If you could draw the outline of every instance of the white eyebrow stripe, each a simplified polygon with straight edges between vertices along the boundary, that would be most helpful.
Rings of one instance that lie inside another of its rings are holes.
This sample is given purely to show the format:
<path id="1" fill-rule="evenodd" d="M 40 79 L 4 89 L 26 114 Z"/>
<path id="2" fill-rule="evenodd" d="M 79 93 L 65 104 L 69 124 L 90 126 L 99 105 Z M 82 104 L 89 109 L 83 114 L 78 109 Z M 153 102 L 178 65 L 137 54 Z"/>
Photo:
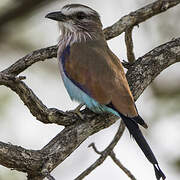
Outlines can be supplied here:
<path id="1" fill-rule="evenodd" d="M 70 15 L 74 14 L 78 12 L 83 12 L 87 14 L 87 15 L 90 14 L 94 14 L 94 11 L 88 8 L 84 7 L 76 7 L 72 8 L 66 7 L 67 8 L 62 8 L 61 12 L 65 15 Z"/>

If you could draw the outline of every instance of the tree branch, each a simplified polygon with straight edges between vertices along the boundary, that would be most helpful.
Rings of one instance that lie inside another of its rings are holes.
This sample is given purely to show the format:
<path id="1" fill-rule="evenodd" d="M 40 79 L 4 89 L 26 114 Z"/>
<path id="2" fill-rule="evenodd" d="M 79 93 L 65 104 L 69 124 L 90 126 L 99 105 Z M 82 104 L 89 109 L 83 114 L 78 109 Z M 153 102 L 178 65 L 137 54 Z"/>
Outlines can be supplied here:
<path id="1" fill-rule="evenodd" d="M 42 164 L 42 156 L 40 151 L 28 150 L 19 146 L 11 145 L 13 144 L 8 144 L 1 142 L 0 143 L 0 164 L 6 167 L 15 169 L 19 171 L 30 173 L 34 171 L 34 169 L 40 170 L 40 168 Z"/>
<path id="2" fill-rule="evenodd" d="M 101 155 L 91 166 L 84 171 L 76 178 L 74 179 L 76 180 L 80 180 L 82 179 L 92 172 L 92 171 L 103 163 L 109 154 L 111 154 L 111 153 L 113 149 L 116 145 L 121 137 L 125 129 L 125 125 L 124 124 L 122 120 L 120 124 L 117 132 L 111 143 L 109 145 L 104 151 L 100 152 L 96 148 L 94 143 L 90 144 L 89 147 L 92 147 L 96 153 Z"/>
<path id="3" fill-rule="evenodd" d="M 132 28 L 128 28 L 125 32 L 125 40 L 127 52 L 127 57 L 129 64 L 132 64 L 135 60 L 135 56 L 133 50 L 133 44 L 132 35 L 132 31 L 133 29 Z"/>
<path id="4" fill-rule="evenodd" d="M 25 56 L 8 68 L 0 73 L 0 85 L 4 85 L 10 88 L 17 93 L 26 106 L 27 106 L 32 114 L 40 121 L 44 123 L 54 123 L 65 126 L 73 124 L 79 118 L 72 114 L 68 114 L 58 110 L 54 108 L 47 108 L 41 101 L 25 83 L 21 81 L 16 81 L 12 80 L 13 75 L 15 75 L 19 73 L 34 63 L 38 61 L 42 61 L 46 58 L 54 57 L 56 54 L 55 49 L 56 51 L 56 45 L 51 47 L 42 49 L 35 51 L 30 55 Z M 138 66 L 139 63 L 143 57 L 139 58 L 133 65 L 129 67 L 129 70 L 127 74 L 127 78 L 131 78 L 129 81 L 130 87 L 131 85 L 132 92 L 138 91 L 138 96 L 143 92 L 140 90 L 146 87 L 141 88 L 141 86 L 147 86 L 138 82 L 140 87 L 136 88 L 136 90 L 133 90 L 132 87 L 136 87 L 136 79 L 132 79 L 135 77 L 141 77 L 145 81 L 147 77 L 153 77 L 148 79 L 148 86 L 156 76 L 165 68 L 174 63 L 178 61 L 179 56 L 178 52 L 179 48 L 179 38 L 178 38 L 170 42 L 160 46 L 156 48 L 144 56 L 149 60 L 146 62 L 146 66 L 141 66 L 143 67 Z M 153 73 L 151 68 L 148 67 L 148 64 L 154 66 L 153 69 L 162 68 L 158 71 Z M 161 66 L 161 60 L 162 58 L 165 62 L 163 66 Z M 136 70 L 135 65 L 139 68 L 143 68 L 138 71 Z M 174 59 L 170 61 L 169 59 Z M 146 74 L 141 74 L 143 72 Z"/>
<path id="5" fill-rule="evenodd" d="M 65 126 L 64 130 L 62 131 L 45 146 L 40 150 L 34 151 L 25 149 L 21 147 L 0 142 L 0 164 L 1 164 L 9 168 L 13 168 L 20 171 L 28 173 L 28 179 L 35 180 L 40 180 L 47 176 L 51 179 L 50 172 L 63 161 L 86 139 L 93 134 L 113 124 L 117 119 L 117 117 L 107 114 L 97 115 L 86 109 L 82 111 L 85 120 L 82 120 L 70 113 L 64 113 L 54 108 L 47 108 L 26 84 L 22 81 L 22 77 L 16 77 L 17 75 L 36 62 L 51 58 L 57 56 L 57 46 L 52 46 L 44 49 L 37 50 L 19 60 L 11 66 L 0 73 L 0 85 L 5 85 L 18 94 L 18 95 L 34 116 L 40 121 L 44 123 L 57 123 Z M 180 61 L 180 38 L 177 38 L 154 49 L 148 53 L 141 57 L 130 66 L 127 73 L 127 77 L 130 87 L 135 99 L 136 100 L 144 90 L 153 80 L 157 75 L 172 64 Z M 164 11 L 178 4 L 180 0 L 159 0 L 155 2 L 129 14 L 129 15 L 123 17 L 116 23 L 112 26 L 104 30 L 106 39 L 112 38 L 120 34 L 126 30 L 146 20 L 151 17 Z"/>
<path id="6" fill-rule="evenodd" d="M 132 27 L 156 15 L 169 9 L 170 8 L 175 6 L 180 3 L 180 1 L 178 0 L 159 0 L 135 11 L 130 13 L 130 14 L 123 17 L 118 21 L 111 26 L 104 29 L 104 32 L 106 40 L 108 40 L 119 35 L 123 32 Z M 26 69 L 33 64 L 39 61 L 43 61 L 50 58 L 57 57 L 57 45 L 49 47 L 40 49 L 33 52 L 18 60 L 18 61 L 2 72 L 11 75 L 17 75 Z"/>
<path id="7" fill-rule="evenodd" d="M 171 65 L 175 63 L 180 62 L 180 38 L 178 38 L 157 47 L 149 52 L 143 56 L 138 58 L 128 70 L 126 75 L 131 89 L 135 99 L 137 99 L 143 92 L 148 85 L 164 70 Z"/>
<path id="8" fill-rule="evenodd" d="M 29 54 L 23 57 L 17 61 L 16 62 L 6 69 L 2 71 L 2 73 L 10 75 L 14 75 L 15 76 L 21 73 L 22 72 L 30 66 L 35 63 L 40 61 L 44 61 L 44 60 L 52 58 L 57 57 L 57 45 L 55 45 L 53 46 L 36 50 Z"/>
<path id="9" fill-rule="evenodd" d="M 24 78 L 25 77 L 19 76 L 21 77 L 17 77 L 10 75 L 2 73 L 0 73 L 0 85 L 4 85 L 10 88 L 12 91 L 16 92 L 21 99 L 28 108 L 33 116 L 35 116 L 37 120 L 47 124 L 48 123 L 55 123 L 59 125 L 67 126 L 73 124 L 76 120 L 77 119 L 75 115 L 71 114 L 65 113 L 57 109 L 53 108 L 47 108 L 42 102 L 33 92 L 25 83 L 20 80 Z"/>
<path id="10" fill-rule="evenodd" d="M 136 26 L 137 25 L 151 18 L 151 17 L 161 13 L 169 9 L 170 8 L 175 6 L 180 3 L 180 1 L 178 0 L 158 0 L 141 8 L 129 14 L 124 16 L 119 20 L 111 26 L 104 29 L 104 33 L 107 40 L 111 39 L 119 35 L 123 32 L 130 27 Z"/>
<path id="11" fill-rule="evenodd" d="M 118 167 L 132 180 L 136 180 L 136 179 L 132 173 L 117 159 L 115 154 L 113 150 L 109 155 Z"/>
<path id="12" fill-rule="evenodd" d="M 90 111 L 86 109 L 82 111 L 84 116 L 85 120 L 78 119 L 75 123 L 67 127 L 62 131 L 42 149 L 38 151 L 27 150 L 23 148 L 4 143 L 0 143 L 0 164 L 1 164 L 7 167 L 16 169 L 20 171 L 27 172 L 32 179 L 39 176 L 44 177 L 41 172 L 43 166 L 50 172 L 59 164 L 63 161 L 86 139 L 91 135 L 113 124 L 117 119 L 117 117 L 106 114 L 100 115 L 95 114 Z M 153 80 L 156 76 L 170 65 L 180 61 L 180 38 L 177 38 L 154 49 L 148 53 L 138 59 L 129 69 L 127 73 L 127 78 L 131 89 L 134 96 L 136 100 L 144 90 Z M 0 77 L 0 84 L 8 85 L 4 82 L 2 74 L 1 72 Z M 26 97 L 23 100 L 21 92 L 18 94 L 26 105 Z M 11 82 L 15 83 L 22 85 L 21 79 L 20 82 Z M 51 116 L 56 119 L 58 119 L 55 114 Z M 63 113 L 59 120 L 64 117 Z M 8 81 L 13 81 L 9 79 Z"/>
<path id="13" fill-rule="evenodd" d="M 137 25 L 154 16 L 169 9 L 170 8 L 175 6 L 180 3 L 180 1 L 178 0 L 158 0 L 153 3 L 146 6 L 136 11 L 130 13 L 130 14 L 123 17 L 120 20 L 110 27 L 105 28 L 104 31 L 105 36 L 106 40 L 108 40 L 119 35 L 123 32 L 130 28 L 130 30 L 133 26 Z M 17 61 L 12 65 L 8 68 L 3 71 L 2 72 L 6 74 L 13 75 L 17 75 L 26 69 L 33 64 L 39 61 L 43 61 L 50 58 L 57 57 L 57 45 L 56 45 L 49 47 L 40 49 L 32 52 L 32 53 L 25 56 Z"/>
<path id="14" fill-rule="evenodd" d="M 135 180 L 137 180 L 136 179 L 132 173 L 117 159 L 115 154 L 113 150 L 116 145 L 122 136 L 123 133 L 125 129 L 125 126 L 122 120 L 119 126 L 118 130 L 115 136 L 112 141 L 106 149 L 100 152 L 101 151 L 98 151 L 94 143 L 92 143 L 87 147 L 92 147 L 97 154 L 101 155 L 93 164 L 79 175 L 75 180 L 80 180 L 87 176 L 89 174 L 96 168 L 102 164 L 106 159 L 109 155 L 112 159 L 117 165 L 130 179 Z"/>

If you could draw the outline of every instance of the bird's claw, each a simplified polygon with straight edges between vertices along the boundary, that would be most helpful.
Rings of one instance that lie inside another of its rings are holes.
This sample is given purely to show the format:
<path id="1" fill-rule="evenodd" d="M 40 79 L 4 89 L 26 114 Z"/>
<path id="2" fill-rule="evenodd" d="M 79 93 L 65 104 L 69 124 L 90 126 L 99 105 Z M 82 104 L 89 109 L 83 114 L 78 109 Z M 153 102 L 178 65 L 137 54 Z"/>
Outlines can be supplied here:
<path id="1" fill-rule="evenodd" d="M 69 112 L 74 113 L 79 117 L 81 117 L 79 118 L 83 120 L 84 118 L 85 117 L 81 114 L 80 110 L 84 105 L 85 104 L 81 104 L 77 106 L 74 110 L 70 110 Z"/>
<path id="2" fill-rule="evenodd" d="M 128 69 L 134 64 L 127 61 L 124 60 L 121 62 L 124 68 Z"/>

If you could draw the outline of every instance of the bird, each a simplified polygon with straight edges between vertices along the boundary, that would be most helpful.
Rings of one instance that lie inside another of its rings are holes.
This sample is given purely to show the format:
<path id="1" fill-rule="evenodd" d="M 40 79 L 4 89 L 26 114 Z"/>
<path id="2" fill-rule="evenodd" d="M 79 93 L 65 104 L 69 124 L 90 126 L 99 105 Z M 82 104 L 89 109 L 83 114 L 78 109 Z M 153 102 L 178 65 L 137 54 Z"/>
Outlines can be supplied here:
<path id="1" fill-rule="evenodd" d="M 102 29 L 102 25 L 99 13 L 93 9 L 83 4 L 67 4 L 57 11 L 49 13 L 44 17 L 57 21 L 61 32 L 58 44 L 57 58 L 58 60 L 61 76 L 68 93 L 71 99 L 80 103 L 96 113 L 110 113 L 121 118 L 132 136 L 135 140 L 146 157 L 154 167 L 155 175 L 157 180 L 163 179 L 167 178 L 160 168 L 155 156 L 143 135 L 138 125 L 140 125 L 147 129 L 148 126 L 138 113 L 133 96 L 130 90 L 121 61 L 119 59 L 109 48 Z"/>

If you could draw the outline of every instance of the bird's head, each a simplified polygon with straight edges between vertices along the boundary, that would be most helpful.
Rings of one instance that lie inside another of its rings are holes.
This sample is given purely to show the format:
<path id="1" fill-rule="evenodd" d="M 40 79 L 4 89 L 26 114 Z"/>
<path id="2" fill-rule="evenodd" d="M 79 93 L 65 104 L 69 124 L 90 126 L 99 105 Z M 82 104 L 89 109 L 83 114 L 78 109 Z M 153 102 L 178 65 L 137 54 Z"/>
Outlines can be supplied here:
<path id="1" fill-rule="evenodd" d="M 102 23 L 101 23 L 99 14 L 96 11 L 89 7 L 84 5 L 78 4 L 67 4 L 69 5 L 65 5 L 61 10 L 61 11 L 52 12 L 46 15 L 45 17 L 54 20 L 58 21 L 59 23 L 60 28 L 63 34 L 68 33 L 66 32 L 75 33 L 79 33 L 79 32 L 83 33 L 87 33 L 90 35 L 94 33 L 102 32 Z"/>

